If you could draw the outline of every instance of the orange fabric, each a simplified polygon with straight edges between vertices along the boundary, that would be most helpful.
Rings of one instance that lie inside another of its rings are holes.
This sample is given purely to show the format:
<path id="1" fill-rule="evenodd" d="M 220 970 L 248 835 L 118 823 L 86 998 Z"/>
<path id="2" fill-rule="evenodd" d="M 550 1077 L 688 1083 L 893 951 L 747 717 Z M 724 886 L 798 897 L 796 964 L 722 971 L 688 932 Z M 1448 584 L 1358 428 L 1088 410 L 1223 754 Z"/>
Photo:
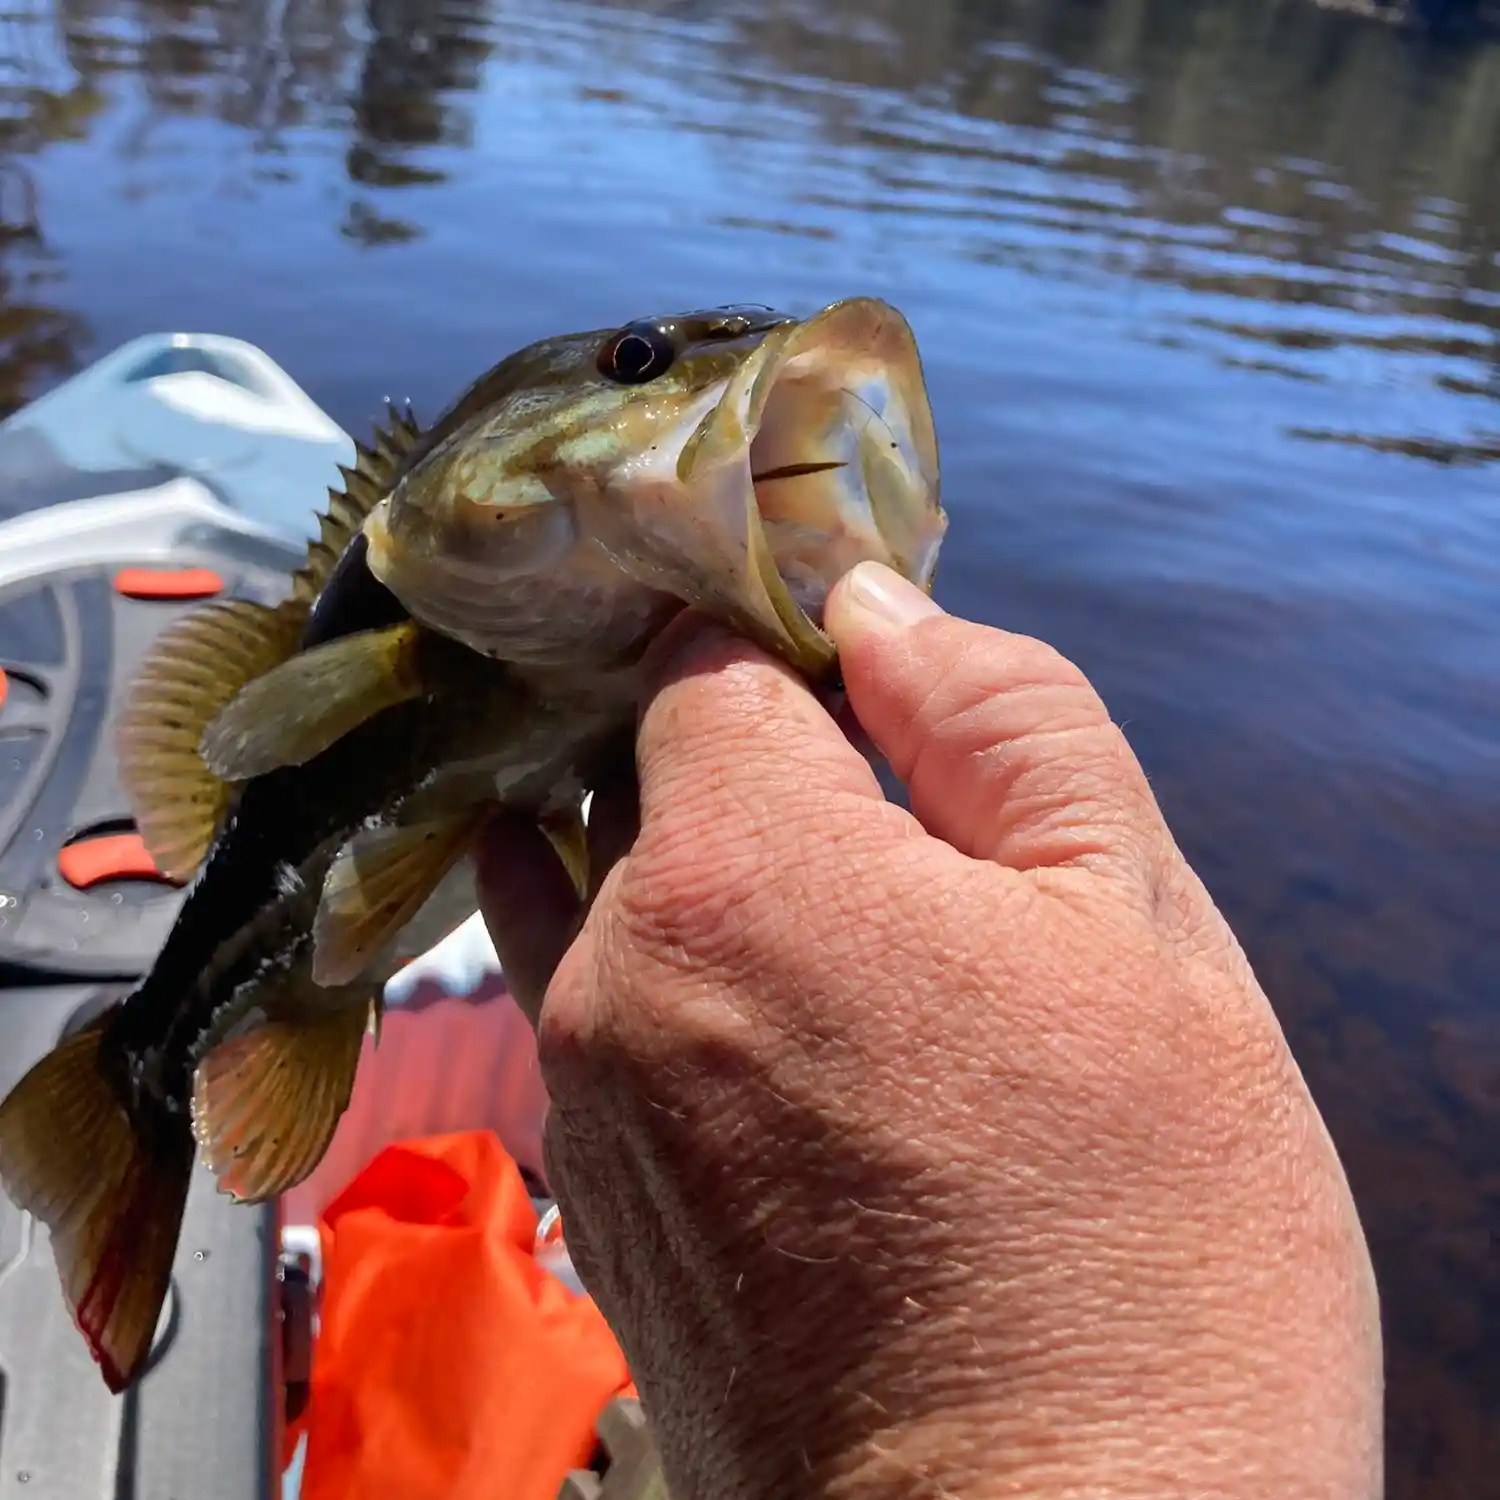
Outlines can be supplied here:
<path id="1" fill-rule="evenodd" d="M 324 1157 L 309 1178 L 281 1198 L 283 1223 L 316 1226 L 326 1206 L 382 1148 L 412 1139 L 478 1129 L 493 1131 L 520 1166 L 539 1172 L 542 1164 L 541 1136 L 548 1102 L 538 1066 L 534 1031 L 494 973 L 467 995 L 447 995 L 433 979 L 425 980 L 408 1000 L 389 1007 L 383 1015 L 380 1042 L 365 1038 L 352 1097 Z"/>
<path id="2" fill-rule="evenodd" d="M 554 1500 L 566 1471 L 586 1464 L 594 1449 L 594 1421 L 610 1398 L 634 1392 L 623 1357 L 595 1304 L 574 1294 L 541 1267 L 531 1255 L 538 1220 L 518 1170 L 493 1133 L 474 1131 L 387 1146 L 327 1207 L 322 1216 L 323 1287 L 306 1426 L 308 1441 L 301 1493 L 304 1500 Z M 298 1437 L 288 1432 L 289 1454 Z"/>

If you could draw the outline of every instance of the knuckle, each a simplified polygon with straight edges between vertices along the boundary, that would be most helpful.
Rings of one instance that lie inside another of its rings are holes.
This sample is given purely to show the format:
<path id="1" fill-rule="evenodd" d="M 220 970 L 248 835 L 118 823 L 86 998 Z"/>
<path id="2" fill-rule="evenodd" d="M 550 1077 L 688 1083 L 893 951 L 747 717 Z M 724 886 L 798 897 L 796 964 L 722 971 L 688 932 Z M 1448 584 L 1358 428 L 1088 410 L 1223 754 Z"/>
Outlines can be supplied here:
<path id="1" fill-rule="evenodd" d="M 1000 744 L 1018 744 L 1059 734 L 1111 733 L 1115 727 L 1102 700 L 1082 671 L 1046 643 L 1022 637 L 998 650 L 988 633 L 964 643 L 948 671 L 936 676 L 913 717 L 921 739 L 967 752 Z"/>
<path id="2" fill-rule="evenodd" d="M 1156 835 L 1153 798 L 1138 759 L 1120 727 L 1107 719 L 1090 727 L 1051 731 L 1058 781 L 1066 783 L 1075 802 L 1086 805 L 1094 821 L 1110 821 L 1122 828 L 1150 825 L 1153 841 Z M 1105 810 L 1112 809 L 1115 816 L 1109 817 Z"/>
<path id="3" fill-rule="evenodd" d="M 614 904 L 622 942 L 673 967 L 720 968 L 747 961 L 748 934 L 787 920 L 790 887 L 814 885 L 840 843 L 865 837 L 884 805 L 871 771 L 834 730 L 805 734 L 786 706 L 787 685 L 775 678 L 739 684 L 731 710 L 691 738 L 674 726 L 670 764 L 659 760 L 647 768 L 641 830 L 621 875 Z"/>
<path id="4" fill-rule="evenodd" d="M 741 808 L 737 815 L 710 821 L 687 821 L 656 829 L 639 841 L 621 878 L 614 906 L 617 943 L 654 962 L 705 974 L 738 977 L 774 966 L 810 927 L 827 928 L 838 924 L 868 884 L 860 853 L 887 840 L 889 823 L 879 812 L 889 804 L 860 804 L 861 819 L 841 817 L 840 799 L 823 797 L 814 804 L 806 798 L 784 818 L 779 810 Z"/>
<path id="5" fill-rule="evenodd" d="M 988 643 L 974 643 L 949 677 L 932 684 L 917 714 L 898 773 L 924 802 L 959 803 L 969 808 L 971 831 L 988 845 L 1011 830 L 1038 837 L 1049 832 L 1059 857 L 1077 857 L 1077 842 L 1090 834 L 1116 842 L 1151 823 L 1152 798 L 1135 754 L 1093 687 L 1076 667 L 1043 642 L 1025 642 L 998 665 Z"/>
<path id="6" fill-rule="evenodd" d="M 756 840 L 742 832 L 718 827 L 708 836 L 691 839 L 653 838 L 638 845 L 619 888 L 615 910 L 616 937 L 627 948 L 673 968 L 713 969 L 727 966 L 739 945 L 738 935 L 748 914 L 761 902 L 764 861 Z"/>
<path id="7" fill-rule="evenodd" d="M 1003 655 L 1006 660 L 1005 675 L 1010 684 L 1018 688 L 1033 686 L 1069 689 L 1089 700 L 1097 711 L 1103 714 L 1103 706 L 1092 684 L 1080 667 L 1055 647 L 1035 637 L 1015 636 L 1003 647 Z M 999 654 L 993 641 L 987 641 L 985 655 L 994 660 Z"/>

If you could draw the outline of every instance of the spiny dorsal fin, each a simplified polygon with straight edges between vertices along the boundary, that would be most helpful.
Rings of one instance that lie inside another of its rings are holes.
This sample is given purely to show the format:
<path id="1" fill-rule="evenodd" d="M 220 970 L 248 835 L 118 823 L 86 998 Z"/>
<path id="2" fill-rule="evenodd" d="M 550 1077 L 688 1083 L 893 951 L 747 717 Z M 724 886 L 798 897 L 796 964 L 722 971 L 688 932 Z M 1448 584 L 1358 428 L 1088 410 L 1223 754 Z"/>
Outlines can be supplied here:
<path id="1" fill-rule="evenodd" d="M 490 809 L 484 806 L 463 809 L 442 819 L 414 824 L 382 827 L 360 833 L 346 844 L 328 871 L 313 928 L 315 948 L 312 970 L 314 981 L 325 987 L 353 983 L 423 908 L 454 865 L 466 854 L 476 832 Z"/>
<path id="2" fill-rule="evenodd" d="M 318 535 L 309 545 L 306 561 L 293 578 L 292 597 L 310 604 L 321 592 L 337 560 L 360 529 L 367 514 L 390 489 L 404 459 L 422 435 L 409 407 L 403 411 L 388 401 L 385 424 L 376 423 L 372 444 L 356 442 L 356 458 L 353 467 L 340 465 L 343 489 L 330 488 L 328 509 L 318 516 Z"/>
<path id="3" fill-rule="evenodd" d="M 307 604 L 291 598 L 275 608 L 244 600 L 218 600 L 174 621 L 156 637 L 128 691 L 115 731 L 119 774 L 141 836 L 158 867 L 171 878 L 186 882 L 201 864 L 233 801 L 234 789 L 205 765 L 198 748 L 206 728 L 246 685 L 294 654 L 306 621 Z"/>

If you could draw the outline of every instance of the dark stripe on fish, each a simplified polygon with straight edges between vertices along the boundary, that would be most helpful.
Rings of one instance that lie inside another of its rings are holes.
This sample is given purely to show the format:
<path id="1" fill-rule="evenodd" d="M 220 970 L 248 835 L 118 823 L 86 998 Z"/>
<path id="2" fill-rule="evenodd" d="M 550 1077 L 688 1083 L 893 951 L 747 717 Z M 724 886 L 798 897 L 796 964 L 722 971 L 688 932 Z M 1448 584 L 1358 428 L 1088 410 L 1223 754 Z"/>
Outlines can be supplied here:
<path id="1" fill-rule="evenodd" d="M 359 532 L 341 555 L 311 611 L 301 641 L 301 648 L 305 649 L 366 630 L 387 628 L 407 621 L 411 616 L 394 594 L 375 578 L 368 565 L 368 545 L 364 532 Z"/>

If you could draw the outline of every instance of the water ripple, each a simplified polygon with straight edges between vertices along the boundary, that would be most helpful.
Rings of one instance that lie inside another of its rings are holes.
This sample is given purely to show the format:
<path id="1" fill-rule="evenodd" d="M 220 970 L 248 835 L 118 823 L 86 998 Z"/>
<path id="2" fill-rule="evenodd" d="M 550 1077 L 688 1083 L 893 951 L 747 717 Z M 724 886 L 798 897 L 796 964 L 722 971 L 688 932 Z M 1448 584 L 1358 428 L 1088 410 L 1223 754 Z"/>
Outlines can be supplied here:
<path id="1" fill-rule="evenodd" d="M 1418 46 L 1393 26 L 1291 0 L 601 0 L 11 0 L 0 30 L 0 400 L 11 408 L 107 346 L 160 327 L 212 327 L 262 343 L 344 424 L 359 428 L 388 393 L 433 412 L 505 349 L 564 326 L 599 326 L 652 309 L 750 298 L 802 307 L 855 290 L 892 296 L 917 327 L 935 403 L 954 538 L 940 586 L 956 609 L 1052 640 L 1090 671 L 1141 754 L 1174 827 L 1263 974 L 1346 1159 L 1375 1247 L 1389 1323 L 1391 1500 L 1473 1500 L 1500 1467 L 1500 1271 L 1481 1227 L 1500 1221 L 1500 993 L 1496 857 L 1500 815 L 1500 45 Z"/>

